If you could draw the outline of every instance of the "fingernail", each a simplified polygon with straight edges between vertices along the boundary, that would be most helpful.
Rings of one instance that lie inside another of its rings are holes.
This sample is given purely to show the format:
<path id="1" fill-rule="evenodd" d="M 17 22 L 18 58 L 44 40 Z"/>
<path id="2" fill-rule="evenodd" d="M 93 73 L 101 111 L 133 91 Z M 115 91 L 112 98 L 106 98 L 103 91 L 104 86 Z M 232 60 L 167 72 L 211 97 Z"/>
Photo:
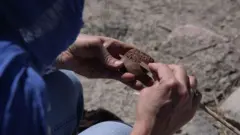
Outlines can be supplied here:
<path id="1" fill-rule="evenodd" d="M 121 61 L 115 61 L 114 64 L 116 65 L 120 65 L 124 63 Z"/>
<path id="2" fill-rule="evenodd" d="M 149 63 L 148 66 L 154 66 L 155 63 Z"/>

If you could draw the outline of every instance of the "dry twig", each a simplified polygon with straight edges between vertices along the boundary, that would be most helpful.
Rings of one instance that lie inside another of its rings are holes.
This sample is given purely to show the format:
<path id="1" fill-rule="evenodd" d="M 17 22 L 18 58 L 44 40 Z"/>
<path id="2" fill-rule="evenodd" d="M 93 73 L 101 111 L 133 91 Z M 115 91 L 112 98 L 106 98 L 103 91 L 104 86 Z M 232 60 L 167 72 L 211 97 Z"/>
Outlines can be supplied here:
<path id="1" fill-rule="evenodd" d="M 223 118 L 216 113 L 214 112 L 205 105 L 204 104 L 200 104 L 200 108 L 215 119 L 216 120 L 218 121 L 230 130 L 238 135 L 240 135 L 240 131 L 238 129 L 228 122 Z"/>

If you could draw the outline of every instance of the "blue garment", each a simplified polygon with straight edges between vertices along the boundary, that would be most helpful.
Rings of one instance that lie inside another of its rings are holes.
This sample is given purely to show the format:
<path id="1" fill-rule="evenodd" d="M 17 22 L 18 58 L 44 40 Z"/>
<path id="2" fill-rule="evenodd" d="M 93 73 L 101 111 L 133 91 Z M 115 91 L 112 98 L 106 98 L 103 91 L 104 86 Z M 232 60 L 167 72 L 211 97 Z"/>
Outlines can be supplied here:
<path id="1" fill-rule="evenodd" d="M 47 123 L 47 131 L 51 133 L 51 135 L 71 135 L 77 131 L 80 120 L 82 117 L 84 109 L 83 98 L 83 93 L 82 86 L 78 77 L 73 71 L 65 70 L 59 70 L 51 72 L 50 72 L 44 75 L 43 77 L 45 81 L 48 88 L 47 94 L 48 98 L 46 117 Z"/>
<path id="2" fill-rule="evenodd" d="M 105 121 L 107 122 L 102 122 L 92 126 L 77 135 L 130 135 L 132 130 L 132 127 L 124 123 L 117 122 L 113 121 Z"/>
<path id="3" fill-rule="evenodd" d="M 45 109 L 45 104 L 47 100 L 46 95 L 47 87 L 40 73 L 47 65 L 51 64 L 58 54 L 65 49 L 74 41 L 82 25 L 82 20 L 83 0 L 5 0 L 1 0 L 0 3 L 0 81 L 0 135 L 43 135 L 47 134 L 46 130 Z"/>

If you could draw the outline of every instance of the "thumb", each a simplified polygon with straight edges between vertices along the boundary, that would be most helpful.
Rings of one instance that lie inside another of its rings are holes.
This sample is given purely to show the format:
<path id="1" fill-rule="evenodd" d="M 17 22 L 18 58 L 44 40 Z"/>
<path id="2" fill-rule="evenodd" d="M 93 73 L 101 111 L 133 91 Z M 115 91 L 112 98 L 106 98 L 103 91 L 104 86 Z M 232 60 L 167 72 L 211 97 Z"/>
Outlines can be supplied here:
<path id="1" fill-rule="evenodd" d="M 102 53 L 100 57 L 101 60 L 107 68 L 115 70 L 120 69 L 122 66 L 123 68 L 123 61 L 119 60 L 115 58 L 109 53 L 105 47 L 102 47 L 102 51 L 101 51 Z"/>

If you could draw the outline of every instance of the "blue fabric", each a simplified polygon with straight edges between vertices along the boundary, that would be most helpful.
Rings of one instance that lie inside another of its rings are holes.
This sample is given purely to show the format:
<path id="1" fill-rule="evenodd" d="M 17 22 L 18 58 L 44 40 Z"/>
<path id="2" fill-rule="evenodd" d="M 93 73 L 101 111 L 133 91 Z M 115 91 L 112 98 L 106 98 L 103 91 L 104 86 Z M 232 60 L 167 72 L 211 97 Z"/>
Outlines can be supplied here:
<path id="1" fill-rule="evenodd" d="M 48 125 L 48 131 L 51 132 L 51 135 L 70 135 L 75 131 L 78 126 L 78 125 L 83 113 L 83 93 L 81 84 L 78 78 L 75 74 L 74 72 L 66 70 L 61 70 L 59 71 L 55 71 L 47 74 L 43 77 L 45 81 L 48 88 L 47 94 L 48 98 L 46 117 L 46 118 Z"/>
<path id="2" fill-rule="evenodd" d="M 45 96 L 44 91 L 46 91 L 45 83 L 39 74 L 31 67 L 31 63 L 29 61 L 29 55 L 21 48 L 17 45 L 18 43 L 7 41 L 1 40 L 0 51 L 0 135 L 28 135 L 32 134 L 37 135 L 45 135 L 45 127 L 44 104 Z"/>
<path id="3" fill-rule="evenodd" d="M 20 45 L 24 48 L 30 53 L 32 58 L 37 65 L 41 69 L 50 64 L 51 64 L 58 54 L 69 46 L 76 38 L 78 34 L 83 23 L 82 18 L 82 13 L 84 1 L 82 0 L 20 0 L 0 0 L 0 14 L 5 21 L 6 19 L 6 25 L 9 27 L 7 31 L 10 35 L 17 32 L 24 42 Z M 6 27 L 5 25 L 1 27 Z M 9 32 L 11 29 L 11 33 Z"/>
<path id="4" fill-rule="evenodd" d="M 58 54 L 65 49 L 74 41 L 82 25 L 82 18 L 83 0 L 5 0 L 1 0 L 0 3 L 0 66 L 0 135 L 43 135 L 47 134 L 46 117 L 46 103 L 48 103 L 48 98 L 46 98 L 46 92 L 48 89 L 40 73 L 47 65 L 51 64 Z"/>
<path id="5" fill-rule="evenodd" d="M 78 134 L 79 135 L 130 135 L 132 130 L 132 126 L 131 128 L 130 126 L 123 123 L 111 121 L 109 121 L 105 122 L 99 123 L 89 128 Z"/>

